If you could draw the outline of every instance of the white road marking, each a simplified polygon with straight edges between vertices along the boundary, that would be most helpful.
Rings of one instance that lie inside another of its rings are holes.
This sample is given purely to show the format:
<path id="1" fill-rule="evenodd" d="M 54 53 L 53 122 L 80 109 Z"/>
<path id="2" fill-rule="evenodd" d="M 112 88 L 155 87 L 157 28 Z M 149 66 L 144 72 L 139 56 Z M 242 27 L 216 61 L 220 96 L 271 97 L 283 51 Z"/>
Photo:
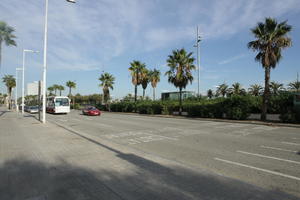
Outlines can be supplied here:
<path id="1" fill-rule="evenodd" d="M 300 181 L 300 178 L 298 177 L 293 176 L 277 172 L 265 169 L 259 168 L 252 166 L 244 164 L 231 161 L 218 158 L 213 158 L 216 160 L 221 161 L 226 163 L 235 165 L 244 167 L 256 170 L 261 171 L 275 175 L 280 176 L 287 178 L 293 179 L 299 181 Z"/>
<path id="2" fill-rule="evenodd" d="M 263 146 L 263 145 L 259 147 L 269 149 L 283 151 L 297 153 L 297 151 L 289 150 L 275 147 Z"/>
<path id="3" fill-rule="evenodd" d="M 280 142 L 284 144 L 295 145 L 300 145 L 299 143 L 295 143 L 287 142 Z"/>
<path id="4" fill-rule="evenodd" d="M 276 160 L 283 161 L 296 164 L 300 164 L 300 162 L 295 161 L 291 160 L 283 159 L 275 157 L 262 155 L 263 154 L 256 154 L 243 151 L 237 151 L 238 153 L 242 153 L 244 154 L 256 156 L 266 158 L 272 159 Z"/>
<path id="5" fill-rule="evenodd" d="M 300 138 L 291 138 L 296 140 L 300 139 Z"/>

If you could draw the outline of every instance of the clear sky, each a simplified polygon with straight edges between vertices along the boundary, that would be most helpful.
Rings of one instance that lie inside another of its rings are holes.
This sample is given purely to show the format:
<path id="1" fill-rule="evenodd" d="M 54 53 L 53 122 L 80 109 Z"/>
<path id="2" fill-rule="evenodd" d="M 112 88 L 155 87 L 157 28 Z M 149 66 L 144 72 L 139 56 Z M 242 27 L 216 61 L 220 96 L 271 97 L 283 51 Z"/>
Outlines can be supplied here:
<path id="1" fill-rule="evenodd" d="M 254 61 L 255 54 L 247 48 L 247 43 L 254 39 L 250 32 L 250 28 L 254 27 L 259 21 L 263 21 L 265 17 L 273 17 L 279 21 L 288 20 L 288 24 L 293 25 L 293 30 L 290 35 L 293 41 L 293 46 L 283 52 L 283 59 L 271 74 L 271 79 L 285 84 L 296 79 L 296 75 L 300 70 L 300 0 L 136 0 L 77 0 L 76 4 L 69 3 L 64 0 L 49 0 L 49 20 L 48 77 L 47 86 L 54 84 L 63 84 L 70 79 L 76 81 L 77 87 L 74 93 L 87 94 L 102 93 L 98 79 L 102 71 L 109 72 L 117 78 L 112 94 L 115 99 L 134 92 L 128 68 L 132 60 L 139 60 L 146 63 L 147 67 L 160 69 L 163 75 L 167 71 L 166 60 L 172 50 L 184 47 L 188 51 L 195 52 L 196 27 L 199 26 L 203 40 L 201 44 L 201 60 L 200 91 L 205 94 L 208 88 L 215 89 L 215 86 L 225 82 L 230 85 L 235 82 L 239 82 L 246 88 L 255 83 L 263 84 L 264 72 L 260 64 Z M 41 79 L 43 59 L 43 39 L 45 4 L 45 0 L 0 0 L 0 19 L 16 29 L 18 47 L 4 47 L 2 51 L 3 56 L 1 74 L 15 74 L 15 67 L 22 67 L 22 49 L 40 50 L 40 54 L 27 54 L 26 61 L 25 83 Z M 157 93 L 164 91 L 175 91 L 174 86 L 168 83 L 166 77 L 162 76 L 157 88 Z M 197 91 L 197 80 L 195 71 L 195 81 L 186 89 Z M 151 96 L 152 92 L 150 84 L 146 94 Z M 0 83 L 0 92 L 5 91 L 4 84 Z M 143 90 L 139 87 L 140 96 Z"/>

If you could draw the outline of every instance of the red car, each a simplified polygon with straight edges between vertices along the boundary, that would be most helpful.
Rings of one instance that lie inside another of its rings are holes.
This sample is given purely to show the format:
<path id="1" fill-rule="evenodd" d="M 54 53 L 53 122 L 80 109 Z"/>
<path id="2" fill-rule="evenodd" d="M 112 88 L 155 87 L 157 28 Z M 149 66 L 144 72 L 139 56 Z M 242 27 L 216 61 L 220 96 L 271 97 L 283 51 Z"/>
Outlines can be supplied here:
<path id="1" fill-rule="evenodd" d="M 101 114 L 100 110 L 97 109 L 97 108 L 90 106 L 91 107 L 87 107 L 82 110 L 83 115 L 96 116 L 100 116 Z"/>

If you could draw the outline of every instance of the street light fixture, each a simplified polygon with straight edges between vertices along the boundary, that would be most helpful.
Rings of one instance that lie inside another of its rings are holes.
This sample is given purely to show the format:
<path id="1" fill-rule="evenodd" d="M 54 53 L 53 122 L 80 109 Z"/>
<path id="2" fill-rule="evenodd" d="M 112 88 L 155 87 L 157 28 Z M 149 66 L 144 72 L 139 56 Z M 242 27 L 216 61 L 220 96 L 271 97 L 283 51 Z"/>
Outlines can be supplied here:
<path id="1" fill-rule="evenodd" d="M 24 49 L 23 52 L 23 67 L 22 72 L 23 70 L 22 75 L 22 114 L 24 114 L 24 106 L 25 106 L 24 102 L 25 90 L 24 92 L 25 82 L 25 57 L 27 52 L 32 53 L 39 53 L 39 51 L 30 50 L 26 49 Z"/>
<path id="2" fill-rule="evenodd" d="M 45 22 L 44 39 L 44 51 L 43 68 L 43 86 L 42 88 L 43 92 L 42 97 L 43 95 L 43 99 L 42 101 L 43 107 L 42 112 L 43 110 L 43 115 L 42 122 L 45 123 L 46 123 L 46 82 L 47 64 L 47 48 L 48 30 L 48 8 L 49 0 L 44 0 L 46 1 L 45 10 Z M 76 1 L 74 0 L 66 0 L 67 2 L 72 3 L 76 3 Z"/>
<path id="3" fill-rule="evenodd" d="M 200 52 L 199 49 L 201 40 L 201 36 L 199 34 L 199 29 L 197 25 L 197 29 L 196 44 L 193 46 L 197 48 L 197 62 L 198 78 L 198 92 L 197 94 L 199 98 L 200 96 L 200 88 L 199 90 L 200 86 L 200 56 L 199 58 L 200 54 L 199 56 Z"/>
<path id="4" fill-rule="evenodd" d="M 18 73 L 17 72 L 23 70 L 22 68 L 16 68 L 16 83 L 15 96 L 15 103 L 17 114 L 19 110 L 18 103 L 17 89 L 18 85 Z"/>

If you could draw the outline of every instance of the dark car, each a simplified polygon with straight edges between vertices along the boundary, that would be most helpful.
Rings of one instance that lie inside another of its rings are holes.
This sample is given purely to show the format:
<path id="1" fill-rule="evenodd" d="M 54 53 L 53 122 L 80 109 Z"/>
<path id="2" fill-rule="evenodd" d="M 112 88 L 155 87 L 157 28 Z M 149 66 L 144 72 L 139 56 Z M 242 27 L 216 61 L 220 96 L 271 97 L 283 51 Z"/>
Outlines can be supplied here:
<path id="1" fill-rule="evenodd" d="M 87 107 L 82 110 L 82 114 L 92 116 L 99 116 L 101 115 L 101 111 L 96 108 L 92 106 L 88 106 L 90 107 Z"/>

